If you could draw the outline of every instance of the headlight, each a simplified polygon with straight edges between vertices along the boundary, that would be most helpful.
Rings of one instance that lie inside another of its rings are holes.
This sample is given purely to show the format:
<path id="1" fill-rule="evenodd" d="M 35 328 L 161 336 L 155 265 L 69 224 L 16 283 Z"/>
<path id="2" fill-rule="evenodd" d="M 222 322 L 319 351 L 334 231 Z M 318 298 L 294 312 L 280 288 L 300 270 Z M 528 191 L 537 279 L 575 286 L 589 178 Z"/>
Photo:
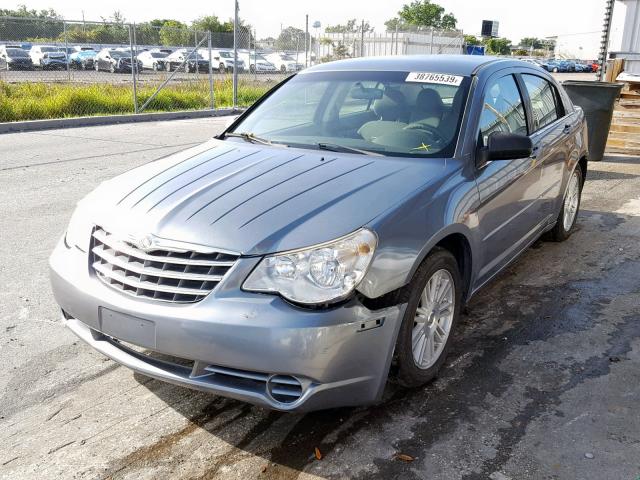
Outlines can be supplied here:
<path id="1" fill-rule="evenodd" d="M 88 245 L 90 240 L 91 232 L 93 225 L 86 211 L 81 207 L 77 207 L 72 216 L 65 234 L 65 243 L 70 247 L 75 246 L 84 251 L 88 250 Z"/>
<path id="2" fill-rule="evenodd" d="M 375 234 L 369 230 L 363 228 L 351 234 L 331 242 L 303 249 L 266 256 L 244 282 L 244 289 L 251 291 L 276 293 L 293 302 L 304 304 L 320 304 L 344 299 L 355 289 L 362 280 L 371 262 L 377 241 Z"/>

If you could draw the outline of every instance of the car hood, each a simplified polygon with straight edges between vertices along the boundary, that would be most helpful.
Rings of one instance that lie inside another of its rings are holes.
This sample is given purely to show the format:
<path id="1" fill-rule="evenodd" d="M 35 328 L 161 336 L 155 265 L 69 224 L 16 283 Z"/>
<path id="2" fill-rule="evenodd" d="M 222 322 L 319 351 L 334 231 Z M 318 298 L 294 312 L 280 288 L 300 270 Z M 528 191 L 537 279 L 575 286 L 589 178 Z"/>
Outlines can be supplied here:
<path id="1" fill-rule="evenodd" d="M 446 162 L 439 159 L 410 159 L 347 154 L 292 148 L 281 148 L 214 139 L 202 145 L 142 166 L 104 183 L 82 201 L 80 206 L 90 213 L 92 222 L 115 233 L 151 233 L 161 238 L 213 247 L 248 255 L 269 253 L 299 248 L 338 238 L 363 226 L 382 213 L 392 208 L 421 186 L 443 177 Z"/>

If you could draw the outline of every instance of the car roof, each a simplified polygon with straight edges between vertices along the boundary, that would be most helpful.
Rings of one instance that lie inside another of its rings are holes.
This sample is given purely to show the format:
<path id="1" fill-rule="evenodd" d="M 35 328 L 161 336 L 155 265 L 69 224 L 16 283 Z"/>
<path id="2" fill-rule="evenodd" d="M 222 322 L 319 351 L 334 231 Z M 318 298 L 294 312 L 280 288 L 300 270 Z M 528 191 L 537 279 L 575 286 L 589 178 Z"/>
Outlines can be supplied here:
<path id="1" fill-rule="evenodd" d="M 443 73 L 466 76 L 472 74 L 481 67 L 489 63 L 504 62 L 515 62 L 511 59 L 502 59 L 497 57 L 472 55 L 406 55 L 403 56 L 367 57 L 335 61 L 314 66 L 305 70 L 307 73 L 324 71 L 359 70 L 392 71 L 409 71 Z"/>

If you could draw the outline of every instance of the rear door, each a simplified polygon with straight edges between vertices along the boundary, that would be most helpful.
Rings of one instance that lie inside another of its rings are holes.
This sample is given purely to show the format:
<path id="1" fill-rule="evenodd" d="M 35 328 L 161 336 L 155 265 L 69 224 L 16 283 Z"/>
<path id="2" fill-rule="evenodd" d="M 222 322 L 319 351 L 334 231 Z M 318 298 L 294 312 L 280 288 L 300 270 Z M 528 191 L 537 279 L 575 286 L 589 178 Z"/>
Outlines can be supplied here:
<path id="1" fill-rule="evenodd" d="M 541 76 L 524 72 L 521 76 L 523 88 L 531 106 L 530 111 L 531 136 L 534 150 L 534 160 L 538 163 L 540 170 L 540 176 L 539 193 L 542 211 L 548 222 L 555 220 L 557 200 L 561 193 L 563 175 L 568 157 L 575 146 L 575 133 L 579 126 L 565 112 L 558 90 L 551 82 Z"/>
<path id="2" fill-rule="evenodd" d="M 476 168 L 476 178 L 479 192 L 480 204 L 478 211 L 479 223 L 478 228 L 483 254 L 478 279 L 483 284 L 520 252 L 539 232 L 542 219 L 538 197 L 540 170 L 536 161 L 530 157 L 510 160 L 492 160 Z M 527 135 L 529 131 L 525 106 L 525 97 L 514 74 L 497 73 L 488 79 L 483 94 L 483 103 L 477 129 L 477 148 L 486 147 L 489 136 L 495 132 L 507 132 Z"/>

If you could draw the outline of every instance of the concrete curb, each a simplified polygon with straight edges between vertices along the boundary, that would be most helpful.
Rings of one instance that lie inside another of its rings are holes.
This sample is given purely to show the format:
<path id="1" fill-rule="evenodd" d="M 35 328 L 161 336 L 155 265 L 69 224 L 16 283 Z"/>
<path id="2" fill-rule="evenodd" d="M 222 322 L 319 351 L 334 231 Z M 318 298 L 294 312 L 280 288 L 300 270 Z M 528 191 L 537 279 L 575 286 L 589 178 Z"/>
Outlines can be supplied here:
<path id="1" fill-rule="evenodd" d="M 28 121 L 6 122 L 0 123 L 0 134 L 6 133 L 32 131 L 52 129 L 80 127 L 140 122 L 186 119 L 191 119 L 232 115 L 241 113 L 243 109 L 226 108 L 224 109 L 166 112 L 133 114 L 100 116 L 78 117 L 57 119 L 35 120 Z"/>

